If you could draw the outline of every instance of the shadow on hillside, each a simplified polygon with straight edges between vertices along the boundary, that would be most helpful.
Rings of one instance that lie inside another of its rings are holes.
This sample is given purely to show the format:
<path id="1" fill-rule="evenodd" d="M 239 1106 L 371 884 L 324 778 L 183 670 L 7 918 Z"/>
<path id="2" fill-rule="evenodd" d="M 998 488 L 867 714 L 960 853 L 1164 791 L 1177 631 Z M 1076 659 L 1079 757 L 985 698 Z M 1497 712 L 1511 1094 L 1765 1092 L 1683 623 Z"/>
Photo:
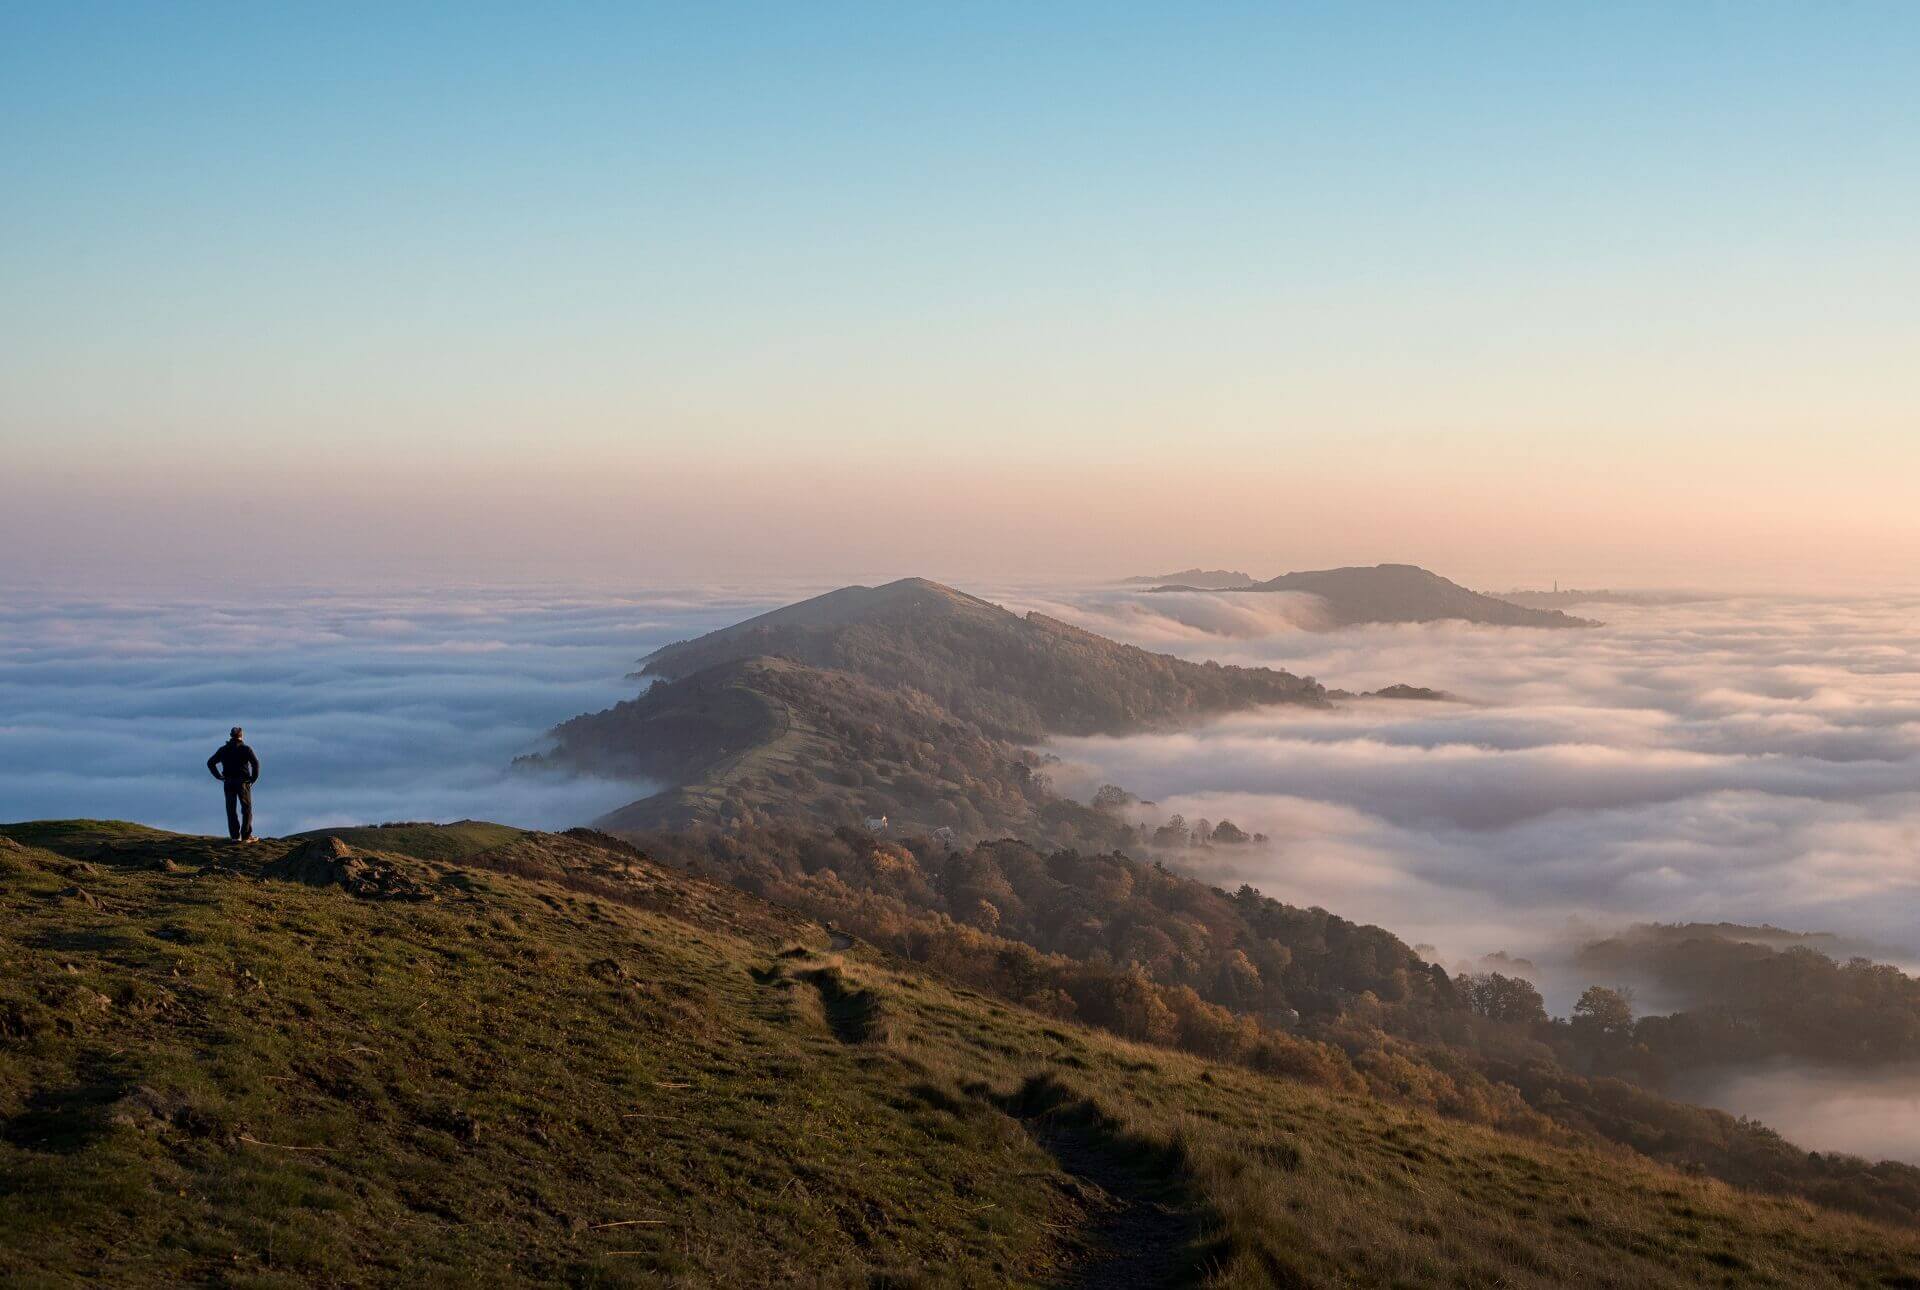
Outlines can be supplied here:
<path id="1" fill-rule="evenodd" d="M 77 1071 L 83 1081 L 64 1088 L 37 1090 L 26 1099 L 24 1110 L 7 1119 L 0 1134 L 12 1147 L 64 1155 L 75 1153 L 111 1131 L 110 1112 L 132 1089 L 132 1081 L 110 1061 L 88 1061 Z"/>
<path id="2" fill-rule="evenodd" d="M 891 1018 L 882 996 L 875 990 L 854 985 L 836 965 L 801 973 L 801 978 L 813 986 L 819 993 L 825 1019 L 836 1038 L 846 1044 L 884 1043 L 892 1033 Z"/>
<path id="3" fill-rule="evenodd" d="M 1076 1290 L 1113 1287 L 1123 1290 L 1166 1290 L 1197 1285 L 1222 1257 L 1204 1239 L 1208 1211 L 1178 1146 L 1136 1136 L 1101 1108 L 1046 1074 L 1029 1078 L 1014 1094 L 991 1096 L 994 1105 L 1020 1122 L 1032 1139 L 1073 1181 L 1073 1193 L 1087 1215 L 1078 1235 L 1078 1257 L 1056 1284 Z"/>
<path id="4" fill-rule="evenodd" d="M 98 930 L 58 930 L 40 933 L 28 938 L 24 943 L 35 949 L 56 952 L 77 952 L 134 951 L 144 948 L 142 938 L 121 932 Z"/>

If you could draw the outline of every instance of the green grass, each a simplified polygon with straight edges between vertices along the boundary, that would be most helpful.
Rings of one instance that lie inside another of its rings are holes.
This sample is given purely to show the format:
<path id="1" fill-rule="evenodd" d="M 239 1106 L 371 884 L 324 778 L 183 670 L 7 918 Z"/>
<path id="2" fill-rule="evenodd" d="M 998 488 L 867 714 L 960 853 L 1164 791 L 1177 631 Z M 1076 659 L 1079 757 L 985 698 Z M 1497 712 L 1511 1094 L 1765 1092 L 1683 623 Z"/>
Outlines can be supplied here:
<path id="1" fill-rule="evenodd" d="M 186 837 L 140 824 L 121 821 L 79 820 L 47 820 L 0 825 L 0 833 L 25 846 L 49 848 L 57 851 L 90 853 L 94 849 L 119 843 L 146 843 Z"/>
<path id="2" fill-rule="evenodd" d="M 410 823 L 332 827 L 310 830 L 293 836 L 299 838 L 335 836 L 355 847 L 397 853 L 429 860 L 452 860 L 464 858 L 510 843 L 522 835 L 523 830 L 509 826 L 474 820 L 463 820 L 450 824 Z"/>
<path id="3" fill-rule="evenodd" d="M 517 834 L 488 851 L 450 856 L 431 838 L 402 839 L 424 858 L 388 857 L 436 892 L 433 903 L 377 902 L 251 876 L 291 843 L 238 847 L 123 825 L 69 822 L 0 827 L 21 846 L 0 846 L 0 1282 L 19 1286 L 219 1284 L 969 1285 L 1101 1283 L 1125 1254 L 1147 1284 L 1198 1277 L 1217 1285 L 1915 1285 L 1916 1235 L 1679 1175 L 1622 1152 L 1550 1147 L 1067 1027 L 925 975 L 776 908 L 574 840 Z"/>

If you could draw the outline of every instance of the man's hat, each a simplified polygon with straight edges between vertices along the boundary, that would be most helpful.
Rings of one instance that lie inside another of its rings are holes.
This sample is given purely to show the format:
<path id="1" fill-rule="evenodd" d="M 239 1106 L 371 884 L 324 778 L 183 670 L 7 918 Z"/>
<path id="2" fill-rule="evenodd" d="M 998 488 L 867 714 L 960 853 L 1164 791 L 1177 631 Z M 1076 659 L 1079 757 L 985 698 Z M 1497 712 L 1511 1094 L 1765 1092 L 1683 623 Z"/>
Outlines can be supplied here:
<path id="1" fill-rule="evenodd" d="M 237 726 L 230 729 L 230 737 L 234 739 L 241 739 L 243 732 L 241 727 Z"/>

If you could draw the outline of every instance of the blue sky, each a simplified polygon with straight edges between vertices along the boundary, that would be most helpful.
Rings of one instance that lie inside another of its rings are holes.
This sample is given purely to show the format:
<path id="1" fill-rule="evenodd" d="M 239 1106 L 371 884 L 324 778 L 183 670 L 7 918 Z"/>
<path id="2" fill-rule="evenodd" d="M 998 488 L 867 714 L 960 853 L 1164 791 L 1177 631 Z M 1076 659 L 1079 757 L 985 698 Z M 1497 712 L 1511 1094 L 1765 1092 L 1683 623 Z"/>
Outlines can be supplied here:
<path id="1" fill-rule="evenodd" d="M 1545 508 L 1534 542 L 1561 540 L 1555 566 L 1660 575 L 1656 549 L 1608 538 L 1677 507 L 1637 489 L 1650 476 L 1680 481 L 1730 544 L 1696 561 L 1703 577 L 1767 536 L 1738 522 L 1757 507 L 1822 557 L 1920 546 L 1891 480 L 1920 465 L 1914 422 L 1920 122 L 1920 10 L 1892 5 L 309 6 L 12 4 L 0 16 L 0 441 L 49 506 L 148 518 L 185 552 L 195 534 L 164 519 L 170 499 L 218 500 L 207 465 L 249 495 L 283 497 L 322 481 L 356 515 L 390 505 L 367 481 L 445 479 L 520 516 L 581 497 L 610 545 L 664 549 L 691 565 L 705 547 L 622 521 L 622 502 L 711 489 L 715 475 L 763 490 L 879 470 L 989 506 L 1035 468 L 1112 470 L 1056 492 L 1071 525 L 1012 528 L 1075 565 L 1124 543 L 1097 499 L 1140 479 L 1260 484 L 1220 517 L 1150 527 L 1139 558 L 1181 540 L 1227 559 L 1416 557 L 1395 525 L 1340 525 L 1366 499 L 1437 531 L 1461 532 L 1461 516 L 1418 496 L 1436 480 L 1466 509 L 1550 475 L 1591 481 Z M 1243 513 L 1277 496 L 1329 499 L 1326 551 Z M 808 569 L 887 554 L 828 540 L 840 498 L 787 524 Z M 1492 575 L 1511 531 L 1463 542 L 1453 559 Z M 1004 564 L 1011 550 L 957 550 L 954 562 Z M 1667 550 L 1699 537 L 1667 526 Z"/>

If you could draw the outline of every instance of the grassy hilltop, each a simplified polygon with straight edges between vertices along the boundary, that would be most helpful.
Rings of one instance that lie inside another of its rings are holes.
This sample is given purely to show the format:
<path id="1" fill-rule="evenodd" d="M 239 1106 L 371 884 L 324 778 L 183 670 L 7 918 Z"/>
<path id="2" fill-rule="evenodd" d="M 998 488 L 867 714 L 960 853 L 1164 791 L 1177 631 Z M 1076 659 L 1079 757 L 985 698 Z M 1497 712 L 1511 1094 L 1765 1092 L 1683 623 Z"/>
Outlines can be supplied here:
<path id="1" fill-rule="evenodd" d="M 78 821 L 0 827 L 0 1281 L 20 1286 L 213 1284 L 972 1285 L 1919 1285 L 1920 1234 L 1667 1171 L 1621 1150 L 1544 1144 L 1085 1030 L 963 989 L 778 907 L 660 866 L 610 838 L 412 825 L 234 847 L 128 825 Z"/>

